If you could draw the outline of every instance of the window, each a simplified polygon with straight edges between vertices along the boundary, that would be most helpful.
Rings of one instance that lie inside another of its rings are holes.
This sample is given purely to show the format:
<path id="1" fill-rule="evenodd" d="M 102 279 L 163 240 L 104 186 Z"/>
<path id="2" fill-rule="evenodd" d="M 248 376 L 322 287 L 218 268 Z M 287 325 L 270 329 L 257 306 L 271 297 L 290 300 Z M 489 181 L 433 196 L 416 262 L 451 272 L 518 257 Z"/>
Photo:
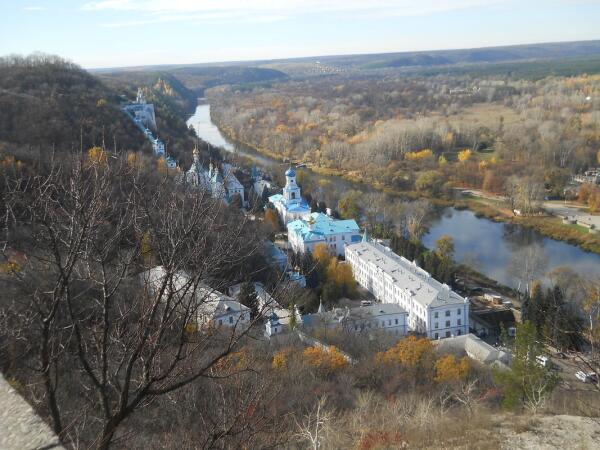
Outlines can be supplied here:
<path id="1" fill-rule="evenodd" d="M 395 325 L 398 325 L 398 319 L 395 319 Z"/>
<path id="2" fill-rule="evenodd" d="M 438 318 L 438 312 L 435 312 L 434 314 L 434 318 Z"/>
<path id="3" fill-rule="evenodd" d="M 452 332 L 448 331 L 446 333 L 446 338 L 447 338 L 451 337 L 451 333 Z"/>
<path id="4" fill-rule="evenodd" d="M 460 326 L 461 324 L 461 319 L 457 319 L 457 325 Z"/>
<path id="5" fill-rule="evenodd" d="M 440 328 L 439 327 L 439 326 L 438 322 L 435 322 L 434 327 L 436 329 Z"/>
<path id="6" fill-rule="evenodd" d="M 341 238 L 343 240 L 345 240 L 345 236 L 343 234 Z"/>
<path id="7" fill-rule="evenodd" d="M 461 330 L 458 330 L 457 333 L 457 335 L 461 335 Z"/>
<path id="8" fill-rule="evenodd" d="M 439 334 L 437 333 L 434 334 L 434 339 L 439 339 Z"/>
<path id="9" fill-rule="evenodd" d="M 292 192 L 291 194 L 291 198 L 294 199 L 296 198 L 295 193 L 296 192 Z"/>
<path id="10" fill-rule="evenodd" d="M 450 321 L 446 321 L 445 325 L 446 327 L 450 327 L 451 325 L 450 326 Z"/>
<path id="11" fill-rule="evenodd" d="M 232 324 L 233 322 L 233 316 L 230 316 L 229 319 L 229 323 Z"/>
<path id="12" fill-rule="evenodd" d="M 392 319 L 388 320 L 388 326 L 391 326 L 391 320 Z"/>
<path id="13" fill-rule="evenodd" d="M 457 309 L 457 315 L 461 315 L 461 309 Z"/>
<path id="14" fill-rule="evenodd" d="M 446 310 L 445 312 L 445 316 L 448 317 L 451 315 L 451 311 L 450 310 Z"/>

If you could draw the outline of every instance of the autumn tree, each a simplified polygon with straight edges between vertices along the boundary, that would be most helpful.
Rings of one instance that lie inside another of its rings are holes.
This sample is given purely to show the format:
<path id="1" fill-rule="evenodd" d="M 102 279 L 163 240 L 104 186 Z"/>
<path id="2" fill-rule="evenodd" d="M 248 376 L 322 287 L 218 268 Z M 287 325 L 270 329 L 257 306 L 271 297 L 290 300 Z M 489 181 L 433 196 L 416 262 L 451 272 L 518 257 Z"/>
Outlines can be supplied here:
<path id="1" fill-rule="evenodd" d="M 264 216 L 265 223 L 268 225 L 273 232 L 277 231 L 281 228 L 280 227 L 279 217 L 276 210 L 272 208 L 266 208 Z"/>
<path id="2" fill-rule="evenodd" d="M 425 338 L 418 338 L 414 336 L 408 336 L 398 341 L 396 345 L 383 352 L 377 353 L 375 358 L 376 362 L 387 365 L 396 364 L 400 364 L 409 367 L 420 367 L 428 365 L 432 362 L 433 354 L 433 345 L 429 339 Z"/>
<path id="3" fill-rule="evenodd" d="M 472 150 L 468 149 L 465 149 L 459 152 L 457 157 L 459 162 L 463 163 L 466 162 L 471 159 L 472 155 Z"/>
<path id="4" fill-rule="evenodd" d="M 312 347 L 308 347 L 304 350 L 303 355 L 308 364 L 322 371 L 327 374 L 330 374 L 338 371 L 348 366 L 348 360 L 340 351 L 336 346 L 329 346 L 325 349 L 314 346 Z"/>
<path id="5" fill-rule="evenodd" d="M 338 208 L 342 217 L 349 219 L 353 219 L 357 221 L 360 221 L 362 214 L 360 206 L 362 193 L 355 190 L 351 190 L 344 193 L 338 203 Z"/>
<path id="6" fill-rule="evenodd" d="M 435 373 L 436 371 L 435 380 L 439 383 L 450 383 L 465 380 L 469 374 L 470 368 L 469 357 L 463 357 L 458 359 L 453 355 L 448 354 L 438 359 L 435 364 Z"/>

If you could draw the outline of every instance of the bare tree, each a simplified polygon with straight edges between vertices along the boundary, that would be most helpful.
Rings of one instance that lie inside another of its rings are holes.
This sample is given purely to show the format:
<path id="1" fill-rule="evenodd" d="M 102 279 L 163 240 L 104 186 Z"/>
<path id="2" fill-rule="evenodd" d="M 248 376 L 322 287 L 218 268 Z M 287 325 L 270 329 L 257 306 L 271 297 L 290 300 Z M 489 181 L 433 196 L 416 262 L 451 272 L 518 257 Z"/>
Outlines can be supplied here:
<path id="1" fill-rule="evenodd" d="M 297 436 L 302 440 L 308 442 L 313 450 L 318 450 L 324 441 L 330 423 L 332 419 L 332 413 L 326 410 L 326 397 L 322 397 L 317 403 L 314 410 L 305 415 L 302 422 L 297 422 L 298 431 Z"/>
<path id="2" fill-rule="evenodd" d="M 236 348 L 248 329 L 236 326 L 227 331 L 211 327 L 207 307 L 215 290 L 223 288 L 228 277 L 235 277 L 242 263 L 257 253 L 258 237 L 240 217 L 203 191 L 182 191 L 169 176 L 160 179 L 128 167 L 124 162 L 75 158 L 68 163 L 51 166 L 46 174 L 6 180 L 7 237 L 6 248 L 26 253 L 25 263 L 11 274 L 12 299 L 2 304 L 3 314 L 9 315 L 22 335 L 21 345 L 31 371 L 29 387 L 34 398 L 40 398 L 55 431 L 63 440 L 73 442 L 80 438 L 76 434 L 86 419 L 86 444 L 106 449 L 115 438 L 120 425 L 136 410 L 203 377 L 213 377 L 211 369 Z M 162 266 L 162 275 L 150 289 L 139 275 L 157 265 Z M 202 327 L 198 333 L 190 333 L 190 324 Z"/>

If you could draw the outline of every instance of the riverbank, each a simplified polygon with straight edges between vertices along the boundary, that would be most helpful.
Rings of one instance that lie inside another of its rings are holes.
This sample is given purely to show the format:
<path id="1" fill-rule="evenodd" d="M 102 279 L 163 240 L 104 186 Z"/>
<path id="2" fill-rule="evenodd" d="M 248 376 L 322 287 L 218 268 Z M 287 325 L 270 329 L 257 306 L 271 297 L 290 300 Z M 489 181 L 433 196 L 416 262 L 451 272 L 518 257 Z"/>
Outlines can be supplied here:
<path id="1" fill-rule="evenodd" d="M 533 229 L 539 232 L 543 235 L 552 239 L 569 243 L 589 252 L 600 254 L 600 235 L 589 233 L 589 229 L 579 225 L 573 224 L 565 224 L 560 217 L 545 214 L 533 216 L 515 216 L 510 209 L 500 202 L 485 198 L 469 196 L 454 202 L 452 206 L 458 209 L 468 209 L 472 211 L 479 217 L 483 217 L 489 220 L 519 225 L 523 227 Z"/>
<path id="2" fill-rule="evenodd" d="M 424 197 L 437 207 L 454 207 L 458 209 L 469 209 L 477 215 L 493 221 L 514 224 L 535 230 L 547 237 L 574 245 L 586 251 L 600 254 L 600 235 L 590 233 L 587 228 L 577 225 L 563 223 L 561 218 L 549 215 L 535 216 L 516 216 L 504 205 L 496 201 L 479 197 L 466 197 L 459 199 L 449 199 L 428 197 L 419 192 L 411 191 L 399 191 L 375 180 L 365 179 L 364 175 L 356 171 L 350 171 L 319 166 L 307 161 L 296 161 L 303 164 L 314 173 L 322 176 L 337 177 L 349 182 L 375 189 L 397 198 L 407 200 L 415 200 Z M 222 126 L 216 120 L 213 122 L 226 138 L 239 143 L 261 154 L 280 161 L 286 161 L 287 158 L 276 152 L 258 147 L 236 137 L 232 130 Z"/>

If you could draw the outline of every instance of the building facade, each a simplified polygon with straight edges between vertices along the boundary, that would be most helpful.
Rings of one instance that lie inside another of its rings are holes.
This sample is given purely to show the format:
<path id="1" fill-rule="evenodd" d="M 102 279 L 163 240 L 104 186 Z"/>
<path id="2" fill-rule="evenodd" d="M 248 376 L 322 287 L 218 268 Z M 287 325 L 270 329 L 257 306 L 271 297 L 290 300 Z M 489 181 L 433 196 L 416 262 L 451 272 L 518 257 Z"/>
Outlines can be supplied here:
<path id="1" fill-rule="evenodd" d="M 289 242 L 294 252 L 298 253 L 313 252 L 316 245 L 321 244 L 326 244 L 333 255 L 340 256 L 344 256 L 346 246 L 352 243 L 361 242 L 360 230 L 355 220 L 337 220 L 325 214 L 316 212 L 305 216 L 302 218 L 291 222 L 287 224 Z"/>
<path id="2" fill-rule="evenodd" d="M 211 162 L 207 172 L 200 162 L 198 149 L 194 147 L 193 154 L 193 162 L 189 169 L 185 174 L 184 179 L 187 184 L 193 187 L 209 190 L 213 198 L 219 198 L 229 202 L 234 195 L 239 195 L 242 201 L 244 201 L 244 187 L 234 175 L 232 166 L 228 164 L 223 164 L 223 176 L 217 166 Z"/>
<path id="3" fill-rule="evenodd" d="M 310 207 L 301 195 L 301 190 L 296 181 L 296 171 L 291 167 L 285 172 L 286 183 L 282 194 L 276 194 L 269 197 L 269 202 L 274 205 L 284 226 L 290 222 L 303 217 L 311 212 Z"/>
<path id="4" fill-rule="evenodd" d="M 410 330 L 425 334 L 432 339 L 436 339 L 469 334 L 469 301 L 452 290 L 448 285 L 440 283 L 415 263 L 395 254 L 387 247 L 367 240 L 347 246 L 345 254 L 347 262 L 351 264 L 354 276 L 358 283 L 373 294 L 383 304 L 397 304 L 408 312 L 408 326 Z"/>
<path id="5" fill-rule="evenodd" d="M 182 315 L 187 316 L 186 305 L 193 304 L 195 309 L 194 320 L 187 324 L 195 325 L 200 329 L 207 327 L 229 327 L 238 330 L 244 330 L 251 324 L 250 309 L 231 298 L 206 285 L 197 283 L 184 270 L 169 274 L 162 265 L 141 273 L 140 278 L 144 287 L 150 294 L 155 295 L 163 292 L 161 302 L 165 302 L 169 299 L 176 299 L 182 303 Z"/>
<path id="6" fill-rule="evenodd" d="M 364 306 L 353 308 L 336 308 L 330 311 L 323 311 L 322 304 L 319 309 L 319 312 L 302 316 L 302 322 L 304 327 L 311 328 L 321 328 L 340 329 L 352 333 L 366 333 L 380 331 L 384 331 L 397 336 L 405 336 L 409 329 L 407 321 L 409 313 L 397 304 L 375 304 L 368 306 Z"/>

